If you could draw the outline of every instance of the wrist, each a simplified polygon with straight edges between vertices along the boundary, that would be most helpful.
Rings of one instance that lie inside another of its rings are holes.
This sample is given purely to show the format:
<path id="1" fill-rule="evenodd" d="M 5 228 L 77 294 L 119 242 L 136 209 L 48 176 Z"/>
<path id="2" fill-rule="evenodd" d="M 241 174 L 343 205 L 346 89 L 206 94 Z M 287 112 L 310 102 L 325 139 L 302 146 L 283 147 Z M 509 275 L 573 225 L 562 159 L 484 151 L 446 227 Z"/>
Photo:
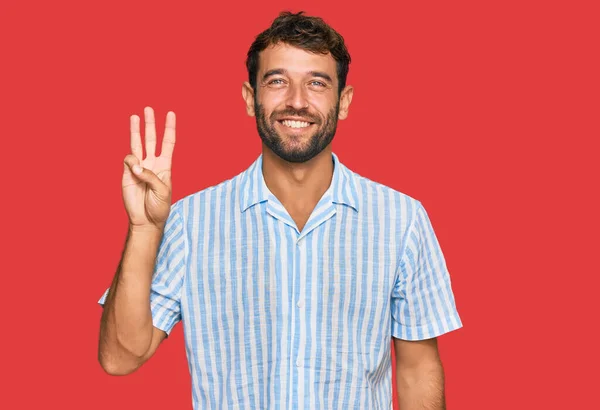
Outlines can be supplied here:
<path id="1" fill-rule="evenodd" d="M 162 239 L 164 230 L 159 227 L 151 225 L 131 225 L 130 224 L 126 242 L 128 250 L 144 253 L 149 252 L 152 254 L 157 250 Z"/>
<path id="2" fill-rule="evenodd" d="M 143 225 L 135 225 L 129 224 L 129 234 L 137 236 L 162 236 L 164 229 L 164 224 L 158 225 L 151 224 Z"/>

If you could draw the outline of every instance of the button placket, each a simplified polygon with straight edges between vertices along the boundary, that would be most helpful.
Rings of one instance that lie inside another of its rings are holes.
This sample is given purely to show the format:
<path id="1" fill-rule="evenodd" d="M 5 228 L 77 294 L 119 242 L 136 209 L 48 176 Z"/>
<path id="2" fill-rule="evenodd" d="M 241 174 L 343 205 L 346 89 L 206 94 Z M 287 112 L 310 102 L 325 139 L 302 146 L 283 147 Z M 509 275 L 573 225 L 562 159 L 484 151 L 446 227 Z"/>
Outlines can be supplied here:
<path id="1" fill-rule="evenodd" d="M 302 258 L 305 253 L 306 241 L 304 236 L 301 236 L 296 242 L 296 246 L 297 250 L 296 255 L 296 263 L 297 269 L 296 271 L 297 275 L 295 279 L 299 281 L 298 291 L 298 295 L 296 295 L 296 306 L 299 310 L 304 307 L 304 302 L 302 293 L 304 276 L 305 272 L 302 272 Z M 303 359 L 300 355 L 300 346 L 303 342 L 304 334 L 300 331 L 298 338 L 298 346 L 295 347 L 298 349 L 298 355 L 296 358 L 296 367 L 301 367 L 303 363 Z M 300 322 L 304 321 L 304 314 L 300 311 L 298 314 L 297 318 Z M 303 327 L 301 323 L 300 328 Z"/>

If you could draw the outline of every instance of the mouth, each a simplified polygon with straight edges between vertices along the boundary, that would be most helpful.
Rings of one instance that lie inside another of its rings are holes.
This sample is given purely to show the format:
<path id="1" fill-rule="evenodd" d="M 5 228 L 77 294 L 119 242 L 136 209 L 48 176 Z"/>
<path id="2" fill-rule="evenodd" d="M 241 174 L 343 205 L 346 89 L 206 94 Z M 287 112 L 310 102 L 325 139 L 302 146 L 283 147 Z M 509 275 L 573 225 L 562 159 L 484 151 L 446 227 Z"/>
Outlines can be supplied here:
<path id="1" fill-rule="evenodd" d="M 281 119 L 283 120 L 277 120 L 278 123 L 289 129 L 302 130 L 308 129 L 310 126 L 314 125 L 314 123 L 309 121 L 299 120 Z"/>

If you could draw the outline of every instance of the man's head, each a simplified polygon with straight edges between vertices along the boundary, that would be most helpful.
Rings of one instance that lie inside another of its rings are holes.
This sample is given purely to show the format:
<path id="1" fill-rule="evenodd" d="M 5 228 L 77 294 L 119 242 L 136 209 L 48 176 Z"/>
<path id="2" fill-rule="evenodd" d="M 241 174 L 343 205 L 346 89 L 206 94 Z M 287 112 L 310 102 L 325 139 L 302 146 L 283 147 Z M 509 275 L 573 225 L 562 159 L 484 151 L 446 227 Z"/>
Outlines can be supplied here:
<path id="1" fill-rule="evenodd" d="M 277 155 L 288 162 L 305 162 L 317 155 L 331 143 L 335 134 L 338 119 L 345 119 L 352 98 L 353 88 L 346 85 L 350 56 L 344 44 L 344 39 L 320 18 L 304 16 L 302 12 L 295 14 L 284 12 L 274 20 L 270 28 L 258 35 L 248 51 L 247 64 L 249 81 L 244 83 L 242 91 L 248 114 L 256 117 L 258 132 L 264 144 Z"/>

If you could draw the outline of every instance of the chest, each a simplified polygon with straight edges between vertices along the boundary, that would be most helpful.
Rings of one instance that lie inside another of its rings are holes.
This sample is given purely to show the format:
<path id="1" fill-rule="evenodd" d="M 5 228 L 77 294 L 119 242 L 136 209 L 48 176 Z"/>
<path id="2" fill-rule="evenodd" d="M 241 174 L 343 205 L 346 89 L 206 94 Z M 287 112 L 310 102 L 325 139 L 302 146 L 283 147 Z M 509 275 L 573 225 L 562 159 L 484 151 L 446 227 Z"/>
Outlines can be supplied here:
<path id="1" fill-rule="evenodd" d="M 302 231 L 304 228 L 311 215 L 311 211 L 309 210 L 297 209 L 290 209 L 288 212 L 292 220 L 293 220 L 299 231 Z"/>
<path id="2" fill-rule="evenodd" d="M 206 234 L 204 240 L 190 241 L 195 248 L 194 256 L 187 261 L 187 299 L 203 309 L 209 309 L 208 315 L 217 314 L 226 320 L 227 315 L 250 317 L 287 315 L 293 310 L 299 308 L 308 314 L 341 317 L 354 317 L 388 309 L 396 270 L 395 241 L 386 240 L 386 228 L 372 223 L 357 221 L 342 213 L 338 213 L 317 226 L 312 226 L 310 232 L 300 234 L 288 224 L 261 214 L 250 215 L 244 223 L 217 226 L 215 231 Z"/>

